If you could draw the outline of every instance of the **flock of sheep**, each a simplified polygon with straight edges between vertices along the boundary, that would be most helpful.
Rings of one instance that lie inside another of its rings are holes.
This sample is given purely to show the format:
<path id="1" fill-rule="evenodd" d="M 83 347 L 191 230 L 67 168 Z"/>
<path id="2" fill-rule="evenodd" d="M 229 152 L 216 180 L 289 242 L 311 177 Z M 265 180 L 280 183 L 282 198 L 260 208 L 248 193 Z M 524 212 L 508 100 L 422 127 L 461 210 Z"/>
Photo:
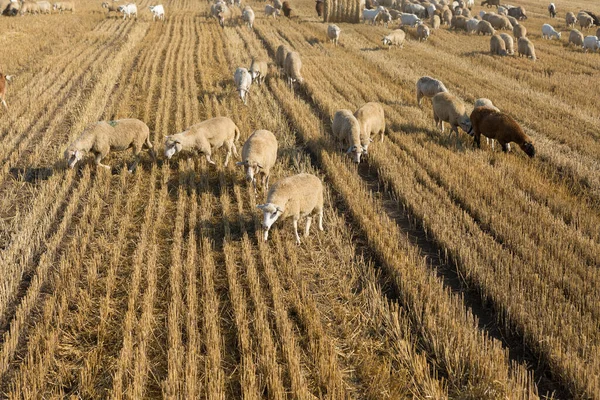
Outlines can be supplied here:
<path id="1" fill-rule="evenodd" d="M 74 3 L 70 1 L 51 3 L 48 1 L 40 1 L 20 0 L 22 1 L 14 0 L 0 0 L 0 14 L 7 16 L 14 16 L 19 15 L 23 16 L 27 14 L 50 14 L 54 11 L 60 13 L 67 11 L 74 12 L 75 8 Z"/>

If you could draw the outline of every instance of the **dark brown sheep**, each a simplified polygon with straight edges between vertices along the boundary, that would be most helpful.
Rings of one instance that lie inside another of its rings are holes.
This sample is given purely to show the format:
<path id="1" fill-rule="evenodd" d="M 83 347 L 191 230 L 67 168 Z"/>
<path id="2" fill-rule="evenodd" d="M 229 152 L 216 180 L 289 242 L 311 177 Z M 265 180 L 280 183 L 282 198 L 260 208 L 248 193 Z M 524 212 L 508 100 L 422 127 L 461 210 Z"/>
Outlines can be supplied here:
<path id="1" fill-rule="evenodd" d="M 374 8 L 373 3 L 373 1 L 371 0 L 365 0 L 365 6 L 364 4 L 365 9 L 366 9 L 370 10 Z"/>
<path id="2" fill-rule="evenodd" d="M 322 17 L 323 13 L 324 6 L 324 2 L 321 0 L 317 0 L 315 8 L 318 15 L 318 17 Z"/>
<path id="3" fill-rule="evenodd" d="M 530 157 L 534 157 L 535 153 L 535 149 L 531 138 L 527 136 L 517 122 L 510 116 L 502 112 L 486 107 L 478 107 L 473 110 L 470 116 L 475 142 L 480 148 L 480 136 L 483 135 L 486 137 L 497 140 L 501 145 L 504 152 L 508 152 L 510 148 L 508 143 L 514 142 Z"/>
<path id="4" fill-rule="evenodd" d="M 284 1 L 282 6 L 282 10 L 284 14 L 284 16 L 290 18 L 292 15 L 292 10 L 293 10 L 290 6 L 289 2 L 288 1 Z"/>

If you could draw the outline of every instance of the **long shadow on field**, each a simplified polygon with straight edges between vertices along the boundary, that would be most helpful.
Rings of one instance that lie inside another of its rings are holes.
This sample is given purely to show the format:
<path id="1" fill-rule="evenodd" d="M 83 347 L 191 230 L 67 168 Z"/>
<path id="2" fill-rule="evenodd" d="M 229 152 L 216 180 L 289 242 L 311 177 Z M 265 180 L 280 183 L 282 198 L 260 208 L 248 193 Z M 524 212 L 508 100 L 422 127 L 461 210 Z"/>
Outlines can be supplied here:
<path id="1" fill-rule="evenodd" d="M 41 181 L 45 181 L 54 175 L 55 167 L 27 167 L 23 168 L 16 167 L 10 168 L 9 173 L 15 180 L 30 183 L 37 183 Z"/>

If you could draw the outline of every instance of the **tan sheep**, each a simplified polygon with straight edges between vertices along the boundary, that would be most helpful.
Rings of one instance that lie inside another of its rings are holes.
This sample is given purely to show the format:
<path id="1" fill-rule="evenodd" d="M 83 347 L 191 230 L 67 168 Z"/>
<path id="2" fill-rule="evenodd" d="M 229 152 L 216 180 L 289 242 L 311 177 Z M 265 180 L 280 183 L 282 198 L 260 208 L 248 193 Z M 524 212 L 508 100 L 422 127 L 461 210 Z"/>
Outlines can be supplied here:
<path id="1" fill-rule="evenodd" d="M 351 111 L 346 109 L 336 111 L 332 123 L 332 130 L 334 139 L 341 149 L 351 156 L 354 162 L 360 163 L 360 159 L 363 152 L 363 148 L 361 142 L 361 130 L 360 123 Z"/>
<path id="2" fill-rule="evenodd" d="M 24 1 L 21 3 L 20 14 L 22 16 L 29 13 L 30 14 L 35 14 L 39 13 L 39 7 L 37 3 L 30 1 Z"/>
<path id="3" fill-rule="evenodd" d="M 488 35 L 495 35 L 495 30 L 488 21 L 481 20 L 478 24 L 476 32 L 479 36 L 479 34 Z"/>
<path id="4" fill-rule="evenodd" d="M 313 215 L 317 214 L 319 218 L 319 230 L 323 231 L 323 194 L 324 190 L 323 185 L 320 179 L 312 174 L 303 173 L 279 180 L 269 190 L 266 203 L 256 206 L 263 211 L 263 220 L 262 225 L 264 230 L 263 237 L 264 241 L 268 240 L 269 231 L 272 225 L 279 219 L 284 220 L 292 216 L 295 236 L 297 244 L 300 244 L 300 238 L 298 234 L 298 222 L 301 217 L 307 216 L 304 236 L 308 237 Z"/>
<path id="5" fill-rule="evenodd" d="M 430 32 L 429 27 L 424 24 L 419 24 L 416 29 L 417 37 L 419 41 L 426 41 L 430 35 Z"/>
<path id="6" fill-rule="evenodd" d="M 583 47 L 584 37 L 582 33 L 576 29 L 573 29 L 570 31 L 568 43 L 571 44 L 572 42 L 575 46 L 579 47 Z"/>
<path id="7" fill-rule="evenodd" d="M 285 59 L 286 59 L 288 53 L 292 52 L 292 50 L 289 46 L 285 45 L 280 45 L 277 50 L 276 55 L 276 62 L 278 67 L 282 69 L 284 68 Z"/>
<path id="8" fill-rule="evenodd" d="M 506 51 L 508 55 L 514 55 L 514 41 L 512 37 L 508 34 L 507 33 L 503 33 L 499 35 L 503 40 L 505 43 Z"/>
<path id="9" fill-rule="evenodd" d="M 513 28 L 511 28 L 511 30 L 514 29 L 515 26 L 519 25 L 519 23 L 517 19 L 511 16 L 506 16 L 510 23 Z"/>
<path id="10" fill-rule="evenodd" d="M 583 14 L 578 15 L 578 22 L 582 30 L 583 29 L 589 29 L 593 24 L 593 18 L 587 14 L 583 13 Z"/>
<path id="11" fill-rule="evenodd" d="M 169 160 L 174 155 L 182 151 L 191 151 L 195 150 L 199 153 L 205 155 L 207 161 L 211 164 L 216 164 L 211 158 L 213 150 L 219 149 L 224 145 L 227 152 L 224 164 L 226 167 L 232 152 L 237 159 L 238 157 L 237 149 L 234 142 L 238 140 L 240 135 L 239 129 L 231 119 L 226 117 L 216 117 L 191 126 L 186 131 L 165 137 L 165 155 Z"/>
<path id="12" fill-rule="evenodd" d="M 91 152 L 95 154 L 95 165 L 110 169 L 110 166 L 102 164 L 101 160 L 107 156 L 111 151 L 124 151 L 132 147 L 135 159 L 128 172 L 133 172 L 137 166 L 139 159 L 139 155 L 145 145 L 148 149 L 153 159 L 155 157 L 152 144 L 149 137 L 149 129 L 146 124 L 139 120 L 135 119 L 123 119 L 114 121 L 102 121 L 93 123 L 87 126 L 83 132 L 64 152 L 64 156 L 69 168 L 74 168 L 77 162 L 83 159 L 86 153 Z"/>
<path id="13" fill-rule="evenodd" d="M 446 9 L 443 10 L 442 15 L 442 19 L 445 25 L 451 25 L 453 19 L 453 15 L 452 11 L 446 8 Z"/>
<path id="14" fill-rule="evenodd" d="M 37 2 L 39 13 L 44 14 L 51 14 L 52 9 L 52 5 L 47 1 L 39 1 Z"/>
<path id="15" fill-rule="evenodd" d="M 536 61 L 536 56 L 534 46 L 532 42 L 527 38 L 526 37 L 522 37 L 518 39 L 518 52 L 520 57 L 525 56 L 532 59 L 534 61 Z"/>
<path id="16" fill-rule="evenodd" d="M 491 108 L 497 111 L 500 111 L 493 103 L 490 99 L 486 98 L 478 98 L 474 103 L 474 108 L 481 107 L 486 107 Z"/>
<path id="17" fill-rule="evenodd" d="M 405 40 L 406 34 L 402 29 L 396 29 L 389 34 L 383 37 L 382 39 L 382 43 L 384 46 L 388 45 L 388 50 L 390 49 L 392 45 L 399 46 L 401 49 Z"/>
<path id="18" fill-rule="evenodd" d="M 242 147 L 242 161 L 236 163 L 236 165 L 244 167 L 247 181 L 252 183 L 256 194 L 257 188 L 256 179 L 258 175 L 261 175 L 261 185 L 265 193 L 268 189 L 270 171 L 277 159 L 278 143 L 274 134 L 267 130 L 256 130 L 251 134 Z"/>
<path id="19" fill-rule="evenodd" d="M 329 40 L 334 43 L 335 46 L 339 45 L 338 44 L 340 34 L 341 30 L 338 26 L 334 24 L 330 24 L 327 29 L 327 35 Z"/>
<path id="20" fill-rule="evenodd" d="M 448 92 L 448 90 L 445 86 L 441 81 L 428 76 L 423 76 L 417 81 L 416 86 L 416 96 L 419 107 L 421 107 L 421 102 L 423 97 L 431 98 L 437 94 L 443 92 Z"/>
<path id="21" fill-rule="evenodd" d="M 565 18 L 565 20 L 567 27 L 574 27 L 576 22 L 577 22 L 577 19 L 574 13 L 572 12 L 567 12 Z"/>
<path id="22" fill-rule="evenodd" d="M 468 19 L 461 15 L 459 16 L 454 16 L 451 21 L 450 28 L 451 29 L 455 29 L 455 30 L 459 29 L 462 30 L 467 31 L 467 20 Z"/>
<path id="23" fill-rule="evenodd" d="M 441 23 L 440 18 L 438 15 L 433 15 L 430 20 L 430 23 L 432 27 L 432 29 L 439 29 Z"/>
<path id="24" fill-rule="evenodd" d="M 111 12 L 120 13 L 120 12 L 118 9 L 121 4 L 121 3 L 111 1 L 109 2 L 103 2 L 101 7 L 107 9 L 107 16 L 110 15 Z"/>
<path id="25" fill-rule="evenodd" d="M 367 154 L 368 148 L 370 144 L 373 140 L 370 136 L 380 134 L 380 141 L 383 141 L 386 123 L 385 122 L 385 114 L 382 105 L 376 102 L 369 102 L 364 105 L 355 112 L 354 115 L 359 122 L 361 129 L 360 128 L 361 136 L 361 143 L 363 147 L 363 154 Z"/>
<path id="26" fill-rule="evenodd" d="M 493 55 L 507 56 L 506 44 L 500 35 L 493 35 L 490 39 L 490 53 Z"/>
<path id="27" fill-rule="evenodd" d="M 444 130 L 443 122 L 447 122 L 451 127 L 449 135 L 453 132 L 455 132 L 458 139 L 458 126 L 471 136 L 472 130 L 471 123 L 468 116 L 463 102 L 457 97 L 447 92 L 437 93 L 432 99 L 432 102 L 434 115 L 434 119 L 436 126 L 443 134 Z"/>
<path id="28" fill-rule="evenodd" d="M 518 40 L 522 38 L 525 38 L 527 34 L 527 29 L 522 25 L 515 25 L 513 28 L 513 33 L 516 39 Z"/>
<path id="29" fill-rule="evenodd" d="M 499 30 L 508 30 L 512 31 L 513 30 L 513 26 L 510 22 L 506 16 L 500 15 L 492 15 L 488 20 L 488 21 L 494 29 Z"/>
<path id="30" fill-rule="evenodd" d="M 64 11 L 71 11 L 71 13 L 74 13 L 75 6 L 73 2 L 69 1 L 65 1 L 67 2 L 62 2 L 54 3 L 53 8 L 55 11 L 59 11 L 60 14 Z"/>
<path id="31" fill-rule="evenodd" d="M 284 70 L 287 77 L 288 83 L 291 87 L 294 82 L 303 83 L 303 78 L 301 74 L 302 62 L 299 53 L 293 51 L 287 54 L 284 64 Z"/>
<path id="32" fill-rule="evenodd" d="M 259 85 L 264 83 L 266 76 L 268 72 L 268 64 L 266 60 L 253 58 L 251 64 L 249 71 L 251 75 L 253 82 L 257 82 Z"/>
<path id="33" fill-rule="evenodd" d="M 534 157 L 535 153 L 535 148 L 531 139 L 524 132 L 517 122 L 513 118 L 506 114 L 488 107 L 478 107 L 473 110 L 470 117 L 473 128 L 474 139 L 476 144 L 480 149 L 480 138 L 482 134 L 488 138 L 497 140 L 500 144 L 504 152 L 508 152 L 510 148 L 509 142 L 514 142 L 530 157 Z"/>

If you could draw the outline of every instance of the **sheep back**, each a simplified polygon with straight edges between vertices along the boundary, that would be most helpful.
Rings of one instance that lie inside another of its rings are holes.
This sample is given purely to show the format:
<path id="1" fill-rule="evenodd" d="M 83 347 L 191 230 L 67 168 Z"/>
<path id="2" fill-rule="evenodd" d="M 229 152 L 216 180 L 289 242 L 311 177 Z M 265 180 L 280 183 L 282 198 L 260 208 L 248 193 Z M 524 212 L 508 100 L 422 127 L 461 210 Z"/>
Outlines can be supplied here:
<path id="1" fill-rule="evenodd" d="M 466 124 L 468 118 L 464 104 L 459 98 L 447 92 L 441 92 L 432 97 L 432 103 L 434 115 L 440 120 L 448 123 L 452 126 L 459 126 L 461 122 Z"/>
<path id="2" fill-rule="evenodd" d="M 527 33 L 527 29 L 522 25 L 515 25 L 513 28 L 513 33 L 516 39 L 518 40 L 522 38 L 526 37 Z"/>
<path id="3" fill-rule="evenodd" d="M 496 55 L 504 56 L 507 55 L 506 45 L 504 41 L 500 36 L 501 35 L 493 35 L 490 39 L 490 50 L 491 54 Z"/>
<path id="4" fill-rule="evenodd" d="M 242 162 L 247 165 L 254 167 L 259 165 L 264 174 L 268 176 L 277 159 L 278 143 L 274 134 L 268 130 L 255 130 L 248 138 L 245 142 L 242 148 Z"/>
<path id="5" fill-rule="evenodd" d="M 334 138 L 343 148 L 344 150 L 348 150 L 350 147 L 355 146 L 358 148 L 362 148 L 361 141 L 361 132 L 360 123 L 351 111 L 346 109 L 342 109 L 337 111 L 334 116 L 332 124 L 332 130 Z"/>
<path id="6" fill-rule="evenodd" d="M 583 46 L 584 37 L 582 33 L 578 30 L 573 28 L 570 32 L 569 37 L 569 43 L 573 43 L 575 45 L 579 47 Z"/>
<path id="7" fill-rule="evenodd" d="M 527 38 L 526 37 L 522 37 L 518 39 L 518 50 L 519 56 L 524 56 L 532 58 L 535 62 L 536 56 L 534 46 L 532 42 Z"/>
<path id="8" fill-rule="evenodd" d="M 502 38 L 505 43 L 506 50 L 507 54 L 512 55 L 514 54 L 514 41 L 512 37 L 508 34 L 507 33 L 503 33 L 499 35 Z"/>
<path id="9" fill-rule="evenodd" d="M 284 68 L 284 64 L 288 53 L 292 52 L 292 50 L 289 46 L 285 45 L 280 45 L 277 50 L 276 55 L 276 60 L 278 67 L 283 68 Z"/>
<path id="10" fill-rule="evenodd" d="M 297 81 L 302 84 L 303 78 L 301 74 L 302 62 L 299 53 L 293 51 L 288 53 L 285 60 L 284 65 L 284 70 L 289 79 L 293 81 Z"/>
<path id="11" fill-rule="evenodd" d="M 488 35 L 492 35 L 496 34 L 494 29 L 488 21 L 481 20 L 478 24 L 476 32 L 478 34 Z"/>
<path id="12" fill-rule="evenodd" d="M 302 217 L 310 214 L 314 211 L 318 212 L 323 209 L 323 185 L 320 179 L 314 175 L 306 173 L 301 173 L 280 180 L 271 186 L 267 195 L 267 202 L 278 206 L 282 208 L 283 212 L 279 218 L 282 220 L 292 216 L 296 218 Z"/>
<path id="13" fill-rule="evenodd" d="M 360 124 L 361 138 L 361 143 L 364 149 L 367 149 L 370 142 L 371 135 L 375 135 L 379 133 L 382 141 L 385 130 L 385 116 L 383 108 L 378 102 L 368 102 L 356 111 L 354 115 Z"/>

